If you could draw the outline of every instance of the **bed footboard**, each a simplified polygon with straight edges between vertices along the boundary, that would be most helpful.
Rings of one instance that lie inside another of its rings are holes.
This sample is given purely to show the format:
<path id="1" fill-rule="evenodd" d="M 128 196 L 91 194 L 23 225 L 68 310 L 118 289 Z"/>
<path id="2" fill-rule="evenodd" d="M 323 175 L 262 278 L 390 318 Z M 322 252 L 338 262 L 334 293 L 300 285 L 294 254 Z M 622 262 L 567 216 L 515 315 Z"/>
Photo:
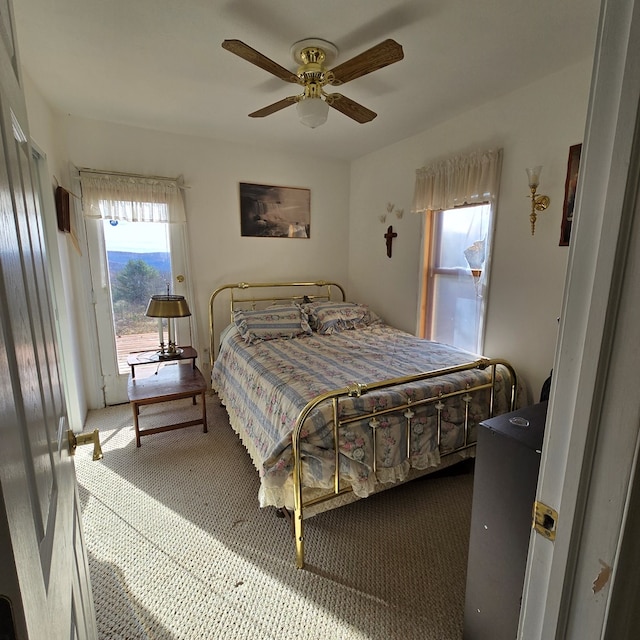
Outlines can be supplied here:
<path id="1" fill-rule="evenodd" d="M 373 450 L 368 458 L 373 461 L 372 470 L 375 477 L 379 470 L 377 466 L 379 441 L 378 432 L 387 414 L 402 415 L 405 425 L 405 440 L 400 444 L 404 452 L 405 460 L 409 461 L 411 454 L 412 423 L 420 407 L 431 406 L 431 411 L 435 415 L 437 447 L 441 457 L 463 452 L 475 447 L 475 443 L 471 438 L 472 421 L 470 414 L 470 406 L 474 393 L 482 392 L 487 393 L 489 398 L 484 419 L 492 417 L 496 411 L 501 412 L 515 410 L 517 389 L 517 375 L 512 366 L 504 360 L 482 358 L 468 363 L 409 376 L 391 379 L 371 384 L 354 384 L 319 395 L 308 403 L 298 415 L 292 434 L 294 505 L 294 530 L 296 549 L 296 564 L 298 568 L 304 568 L 304 509 L 333 499 L 338 495 L 353 491 L 352 486 L 342 477 L 340 459 L 343 454 L 340 450 L 340 432 L 354 422 L 367 422 L 371 432 L 370 440 Z M 302 443 L 305 424 L 314 410 L 324 403 L 330 403 L 332 416 L 334 459 L 333 489 L 305 501 L 303 494 L 304 485 Z M 405 394 L 405 401 L 394 405 L 356 413 L 342 411 L 342 402 L 381 390 L 409 385 L 425 381 L 430 381 L 450 375 L 473 370 L 487 371 L 482 380 L 458 389 L 442 392 L 415 400 Z M 447 401 L 456 399 L 462 410 L 463 437 L 461 443 L 454 448 L 442 450 L 442 423 Z M 496 398 L 498 379 L 502 382 L 502 398 Z M 477 424 L 477 416 L 472 423 Z"/>

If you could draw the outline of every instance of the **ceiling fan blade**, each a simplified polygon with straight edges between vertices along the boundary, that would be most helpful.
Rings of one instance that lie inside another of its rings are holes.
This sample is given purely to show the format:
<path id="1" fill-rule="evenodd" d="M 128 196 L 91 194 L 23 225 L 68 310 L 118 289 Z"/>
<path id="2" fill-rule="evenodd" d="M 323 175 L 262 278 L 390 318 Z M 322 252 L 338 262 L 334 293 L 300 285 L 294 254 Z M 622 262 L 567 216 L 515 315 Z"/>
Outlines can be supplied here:
<path id="1" fill-rule="evenodd" d="M 329 83 L 335 85 L 343 84 L 394 63 L 402 60 L 404 56 L 402 46 L 390 38 L 356 56 L 348 60 L 331 70 L 334 76 L 334 80 Z"/>
<path id="2" fill-rule="evenodd" d="M 232 39 L 230 40 L 224 40 L 222 44 L 223 48 L 233 53 L 279 78 L 287 82 L 295 83 L 299 82 L 298 77 L 293 73 L 249 46 L 239 40 Z"/>
<path id="3" fill-rule="evenodd" d="M 329 106 L 337 110 L 361 124 L 369 122 L 378 116 L 377 114 L 358 103 L 338 93 L 334 93 L 327 96 L 327 102 Z"/>
<path id="4" fill-rule="evenodd" d="M 297 101 L 297 96 L 290 96 L 281 100 L 256 111 L 249 114 L 249 117 L 258 118 L 268 116 L 293 104 Z"/>

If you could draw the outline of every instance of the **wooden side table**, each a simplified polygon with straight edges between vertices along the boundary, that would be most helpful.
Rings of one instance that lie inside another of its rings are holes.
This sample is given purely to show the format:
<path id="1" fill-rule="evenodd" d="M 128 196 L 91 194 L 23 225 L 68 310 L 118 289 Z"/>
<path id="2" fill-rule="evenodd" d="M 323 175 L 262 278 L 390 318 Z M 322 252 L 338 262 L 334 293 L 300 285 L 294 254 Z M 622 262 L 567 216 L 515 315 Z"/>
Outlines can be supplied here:
<path id="1" fill-rule="evenodd" d="M 182 356 L 171 360 L 153 360 L 154 353 L 140 354 L 131 354 L 128 359 L 128 363 L 132 371 L 128 383 L 128 396 L 132 405 L 137 448 L 141 446 L 140 440 L 142 436 L 202 424 L 204 433 L 208 432 L 206 413 L 206 398 L 207 384 L 199 369 L 195 366 L 196 350 L 190 347 L 184 349 Z M 197 395 L 201 395 L 202 413 L 200 418 L 167 425 L 148 427 L 141 430 L 139 422 L 140 406 L 148 404 L 153 404 L 191 397 L 195 406 Z M 165 366 L 158 368 L 155 374 L 148 377 L 135 378 L 135 366 L 145 364 L 151 364 L 155 362 L 162 362 Z M 191 360 L 191 366 L 185 363 L 181 364 L 180 360 Z"/>
<path id="2" fill-rule="evenodd" d="M 131 352 L 127 358 L 127 363 L 131 369 L 131 377 L 135 379 L 135 367 L 140 365 L 161 364 L 168 364 L 186 360 L 190 360 L 194 368 L 197 356 L 197 352 L 195 348 L 188 346 L 186 347 L 181 347 L 182 351 L 174 357 L 170 358 L 161 357 L 157 351 Z"/>

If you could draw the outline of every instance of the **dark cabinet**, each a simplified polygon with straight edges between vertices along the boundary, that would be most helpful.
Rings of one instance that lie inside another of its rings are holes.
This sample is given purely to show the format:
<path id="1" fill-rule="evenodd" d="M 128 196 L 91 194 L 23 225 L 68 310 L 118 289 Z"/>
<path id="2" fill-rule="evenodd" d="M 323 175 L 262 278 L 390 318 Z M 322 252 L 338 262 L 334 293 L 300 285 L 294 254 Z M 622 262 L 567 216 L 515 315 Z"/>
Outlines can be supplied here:
<path id="1" fill-rule="evenodd" d="M 545 402 L 484 421 L 478 429 L 464 618 L 464 640 L 512 640 L 516 639 L 532 521 L 532 512 L 535 499 L 547 406 Z"/>

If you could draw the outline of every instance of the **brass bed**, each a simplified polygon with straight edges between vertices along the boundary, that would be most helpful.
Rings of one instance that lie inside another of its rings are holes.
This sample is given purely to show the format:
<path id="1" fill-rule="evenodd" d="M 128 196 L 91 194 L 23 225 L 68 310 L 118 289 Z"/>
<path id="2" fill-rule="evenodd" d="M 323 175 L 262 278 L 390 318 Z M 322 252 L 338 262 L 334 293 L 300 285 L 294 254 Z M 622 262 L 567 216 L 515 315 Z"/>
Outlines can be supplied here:
<path id="1" fill-rule="evenodd" d="M 260 505 L 292 510 L 297 567 L 304 567 L 304 518 L 321 511 L 390 487 L 475 455 L 475 426 L 482 420 L 516 407 L 517 376 L 512 366 L 504 360 L 479 357 L 448 346 L 420 339 L 386 325 L 365 305 L 347 302 L 344 289 L 334 282 L 230 283 L 218 288 L 210 297 L 209 307 L 212 386 L 229 413 L 230 423 L 246 447 L 261 477 Z"/>

